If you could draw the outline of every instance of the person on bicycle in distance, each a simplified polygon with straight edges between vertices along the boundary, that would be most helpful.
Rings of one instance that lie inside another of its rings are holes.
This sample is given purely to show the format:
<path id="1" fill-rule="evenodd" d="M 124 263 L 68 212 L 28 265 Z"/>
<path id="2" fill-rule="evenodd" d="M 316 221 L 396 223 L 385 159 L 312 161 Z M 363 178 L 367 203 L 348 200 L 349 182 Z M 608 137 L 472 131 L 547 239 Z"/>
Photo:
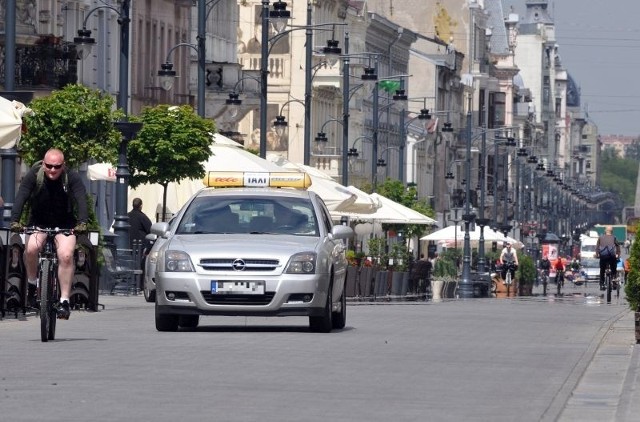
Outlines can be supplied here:
<path id="1" fill-rule="evenodd" d="M 612 233 L 612 226 L 606 226 L 605 233 L 598 238 L 596 245 L 596 257 L 599 258 L 600 266 L 600 289 L 605 291 L 606 287 L 604 282 L 606 269 L 610 267 L 612 284 L 615 279 L 617 271 L 617 262 L 620 256 L 620 246 L 616 238 Z"/>
<path id="2" fill-rule="evenodd" d="M 30 209 L 28 225 L 45 228 L 73 229 L 76 234 L 86 233 L 88 216 L 86 190 L 79 174 L 66 168 L 63 151 L 53 148 L 47 151 L 40 165 L 35 165 L 26 173 L 19 186 L 12 209 L 10 229 L 20 233 L 23 229 L 20 220 L 25 203 L 30 202 Z M 55 239 L 58 259 L 58 278 L 60 286 L 60 304 L 57 318 L 68 319 L 70 315 L 69 301 L 74 273 L 74 253 L 77 237 L 58 234 Z M 25 249 L 25 264 L 31 299 L 35 296 L 38 260 L 38 252 L 45 245 L 46 234 L 37 232 L 29 236 Z"/>
<path id="3" fill-rule="evenodd" d="M 562 258 L 558 257 L 554 265 L 554 269 L 556 274 L 556 284 L 563 282 L 565 278 L 564 279 L 566 267 L 564 262 Z"/>
<path id="4" fill-rule="evenodd" d="M 502 279 L 506 280 L 507 269 L 511 274 L 511 279 L 514 280 L 515 278 L 515 272 L 518 266 L 518 259 L 516 251 L 512 247 L 511 243 L 507 242 L 505 246 L 502 250 L 499 258 L 499 262 L 502 268 L 501 273 Z M 510 263 L 512 265 L 506 265 Z"/>

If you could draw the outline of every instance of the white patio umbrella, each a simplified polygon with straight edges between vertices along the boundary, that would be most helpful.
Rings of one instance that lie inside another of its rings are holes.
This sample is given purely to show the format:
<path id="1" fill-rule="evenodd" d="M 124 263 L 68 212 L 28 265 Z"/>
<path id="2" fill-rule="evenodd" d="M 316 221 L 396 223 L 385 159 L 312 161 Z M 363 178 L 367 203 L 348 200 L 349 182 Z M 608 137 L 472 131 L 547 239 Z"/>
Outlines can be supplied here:
<path id="1" fill-rule="evenodd" d="M 457 243 L 459 247 L 463 247 L 465 233 L 463 224 L 462 226 L 451 225 L 422 237 L 420 240 L 434 241 L 449 247 L 453 246 Z M 485 242 L 506 242 L 510 243 L 516 248 L 522 248 L 524 244 L 511 237 L 506 236 L 502 233 L 494 230 L 488 227 L 484 227 L 483 231 L 483 235 Z M 470 240 L 476 244 L 479 242 L 480 234 L 480 226 L 475 224 L 475 230 L 470 230 Z"/>
<path id="2" fill-rule="evenodd" d="M 374 193 L 369 195 L 375 203 L 379 204 L 378 208 L 372 213 L 345 212 L 339 210 L 331 211 L 332 217 L 337 220 L 343 216 L 347 216 L 353 221 L 377 223 L 404 224 L 435 225 L 437 222 L 433 219 L 381 195 Z"/>
<path id="3" fill-rule="evenodd" d="M 356 212 L 369 213 L 377 209 L 377 204 L 370 196 L 363 192 L 351 187 L 346 187 L 336 181 L 328 175 L 320 170 L 306 165 L 290 162 L 279 157 L 274 157 L 274 162 L 278 164 L 281 168 L 286 170 L 306 172 L 311 177 L 312 183 L 309 189 L 317 194 L 322 198 L 330 212 L 334 211 L 345 212 Z"/>
<path id="4" fill-rule="evenodd" d="M 3 97 L 0 97 L 0 149 L 7 149 L 12 148 L 15 146 L 21 135 L 22 123 L 22 116 L 32 113 L 31 109 L 27 107 L 22 103 L 17 101 L 11 101 Z"/>

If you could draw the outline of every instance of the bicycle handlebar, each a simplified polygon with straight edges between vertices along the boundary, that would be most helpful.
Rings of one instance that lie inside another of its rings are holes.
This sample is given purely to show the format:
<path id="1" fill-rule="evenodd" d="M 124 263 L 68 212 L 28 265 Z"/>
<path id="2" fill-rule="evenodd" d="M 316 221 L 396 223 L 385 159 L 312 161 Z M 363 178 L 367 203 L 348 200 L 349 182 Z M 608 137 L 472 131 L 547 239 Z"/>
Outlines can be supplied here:
<path id="1" fill-rule="evenodd" d="M 62 234 L 68 236 L 74 234 L 74 229 L 65 229 L 57 227 L 53 228 L 44 228 L 36 226 L 28 226 L 23 228 L 23 234 L 31 234 L 39 232 L 54 236 L 58 234 Z"/>

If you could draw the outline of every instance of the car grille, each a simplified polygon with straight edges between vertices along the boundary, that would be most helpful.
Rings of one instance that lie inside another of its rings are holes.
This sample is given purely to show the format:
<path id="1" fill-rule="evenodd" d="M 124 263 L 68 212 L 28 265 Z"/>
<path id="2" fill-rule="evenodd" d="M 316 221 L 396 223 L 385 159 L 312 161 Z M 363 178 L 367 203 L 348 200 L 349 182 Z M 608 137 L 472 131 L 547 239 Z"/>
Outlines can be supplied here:
<path id="1" fill-rule="evenodd" d="M 279 260 L 269 259 L 251 259 L 226 258 L 222 259 L 201 259 L 199 264 L 204 269 L 210 271 L 234 271 L 232 270 L 249 272 L 256 271 L 274 271 L 279 265 Z M 244 262 L 243 270 L 238 270 L 234 263 L 236 263 L 240 260 Z"/>
<path id="2" fill-rule="evenodd" d="M 206 291 L 201 291 L 202 296 L 207 303 L 213 305 L 251 305 L 255 306 L 264 305 L 268 305 L 272 300 L 276 292 L 267 292 L 263 295 L 252 295 L 230 294 L 212 294 Z"/>

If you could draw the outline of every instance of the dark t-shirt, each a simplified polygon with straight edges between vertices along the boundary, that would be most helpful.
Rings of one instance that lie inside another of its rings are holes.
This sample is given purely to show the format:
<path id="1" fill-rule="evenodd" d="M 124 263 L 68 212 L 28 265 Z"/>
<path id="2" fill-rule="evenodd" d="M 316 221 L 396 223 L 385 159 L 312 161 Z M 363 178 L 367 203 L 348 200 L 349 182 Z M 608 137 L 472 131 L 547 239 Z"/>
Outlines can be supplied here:
<path id="1" fill-rule="evenodd" d="M 19 221 L 26 201 L 30 202 L 30 212 L 28 224 L 43 227 L 73 228 L 79 222 L 87 222 L 88 216 L 86 190 L 79 173 L 65 169 L 67 181 L 66 185 L 64 172 L 57 180 L 51 180 L 44 176 L 42 186 L 38 189 L 37 182 L 37 173 L 41 167 L 35 167 L 30 169 L 24 177 L 20 185 L 12 208 L 11 221 Z M 77 218 L 74 214 L 74 204 L 77 211 Z"/>

